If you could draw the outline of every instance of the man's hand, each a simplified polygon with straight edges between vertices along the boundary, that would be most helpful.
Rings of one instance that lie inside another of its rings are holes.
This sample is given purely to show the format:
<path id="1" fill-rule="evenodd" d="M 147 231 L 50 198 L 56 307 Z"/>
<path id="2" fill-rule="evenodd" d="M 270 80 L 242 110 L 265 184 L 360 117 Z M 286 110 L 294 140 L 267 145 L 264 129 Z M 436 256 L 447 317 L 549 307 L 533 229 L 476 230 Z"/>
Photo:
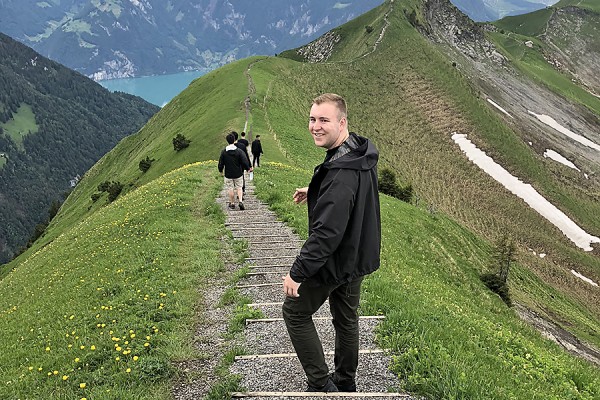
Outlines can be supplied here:
<path id="1" fill-rule="evenodd" d="M 250 167 L 248 171 L 249 172 L 253 172 L 253 167 Z"/>
<path id="2" fill-rule="evenodd" d="M 301 284 L 296 282 L 291 278 L 289 273 L 284 277 L 282 277 L 283 281 L 283 290 L 286 296 L 291 297 L 299 297 L 298 290 Z"/>
<path id="3" fill-rule="evenodd" d="M 297 188 L 293 196 L 293 199 L 296 204 L 301 204 L 306 202 L 307 198 L 308 187 L 303 187 L 305 188 Z"/>

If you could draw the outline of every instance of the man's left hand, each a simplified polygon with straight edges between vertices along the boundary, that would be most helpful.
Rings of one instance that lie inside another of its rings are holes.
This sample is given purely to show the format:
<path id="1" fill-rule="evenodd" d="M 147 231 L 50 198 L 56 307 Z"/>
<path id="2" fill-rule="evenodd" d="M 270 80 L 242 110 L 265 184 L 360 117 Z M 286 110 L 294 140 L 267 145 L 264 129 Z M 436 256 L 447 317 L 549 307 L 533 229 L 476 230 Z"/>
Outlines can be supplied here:
<path id="1" fill-rule="evenodd" d="M 283 290 L 287 297 L 299 297 L 298 290 L 301 284 L 296 282 L 291 278 L 289 273 L 284 277 L 282 277 L 283 281 Z"/>

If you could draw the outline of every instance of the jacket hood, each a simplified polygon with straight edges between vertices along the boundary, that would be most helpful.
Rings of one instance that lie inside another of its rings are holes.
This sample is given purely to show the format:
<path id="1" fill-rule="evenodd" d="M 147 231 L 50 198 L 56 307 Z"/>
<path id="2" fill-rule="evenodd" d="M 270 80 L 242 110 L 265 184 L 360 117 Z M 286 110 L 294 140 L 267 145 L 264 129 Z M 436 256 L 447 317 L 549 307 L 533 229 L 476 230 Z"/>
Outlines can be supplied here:
<path id="1" fill-rule="evenodd" d="M 343 146 L 349 144 L 352 149 L 346 154 L 330 162 L 325 163 L 326 168 L 333 169 L 338 168 L 360 170 L 369 170 L 373 168 L 377 165 L 379 154 L 377 149 L 373 143 L 366 138 L 360 136 L 353 132 L 350 132 L 350 135 Z"/>

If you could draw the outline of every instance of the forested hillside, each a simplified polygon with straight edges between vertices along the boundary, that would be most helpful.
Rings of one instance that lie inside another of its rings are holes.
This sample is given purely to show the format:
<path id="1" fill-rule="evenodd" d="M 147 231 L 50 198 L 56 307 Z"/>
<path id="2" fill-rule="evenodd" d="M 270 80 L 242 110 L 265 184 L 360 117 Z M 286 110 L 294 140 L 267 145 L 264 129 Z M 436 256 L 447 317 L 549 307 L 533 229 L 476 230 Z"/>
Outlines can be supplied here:
<path id="1" fill-rule="evenodd" d="M 122 138 L 137 131 L 159 108 L 139 98 L 122 93 L 111 93 L 88 78 L 41 56 L 31 49 L 0 33 L 0 155 L 0 221 L 0 262 L 7 262 L 19 248 L 26 244 L 36 225 L 46 221 L 51 203 L 62 201 L 65 194 L 71 187 L 70 180 L 82 175 L 104 154 L 108 151 Z"/>

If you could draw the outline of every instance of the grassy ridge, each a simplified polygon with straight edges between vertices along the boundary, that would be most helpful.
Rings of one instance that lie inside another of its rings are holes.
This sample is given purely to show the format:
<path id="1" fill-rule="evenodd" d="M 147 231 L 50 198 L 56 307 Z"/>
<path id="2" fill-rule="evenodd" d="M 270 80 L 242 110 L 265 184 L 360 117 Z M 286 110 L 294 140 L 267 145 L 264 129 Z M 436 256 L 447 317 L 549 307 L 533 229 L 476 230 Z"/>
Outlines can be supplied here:
<path id="1" fill-rule="evenodd" d="M 245 113 L 243 109 L 243 100 L 247 94 L 247 80 L 243 73 L 252 59 L 232 63 L 191 83 L 189 88 L 176 97 L 147 123 L 139 132 L 124 139 L 89 170 L 63 205 L 58 215 L 52 222 L 46 234 L 34 244 L 33 251 L 37 250 L 53 240 L 59 234 L 88 216 L 103 208 L 107 202 L 107 193 L 94 203 L 90 197 L 98 192 L 97 186 L 104 181 L 120 181 L 124 186 L 122 195 L 155 179 L 167 172 L 193 162 L 213 159 L 217 159 L 220 151 L 225 143 L 224 136 L 232 130 L 242 131 L 244 124 Z M 179 132 L 191 140 L 190 146 L 179 152 L 174 152 L 172 140 Z M 145 174 L 138 167 L 139 162 L 147 156 L 156 160 Z M 7 272 L 5 268 L 0 271 L 0 278 Z"/>
<path id="2" fill-rule="evenodd" d="M 214 161 L 204 165 L 190 165 L 159 178 L 111 204 L 62 234 L 44 248 L 38 250 L 0 282 L 0 322 L 3 338 L 0 344 L 0 373 L 4 380 L 0 388 L 0 398 L 77 399 L 85 397 L 95 399 L 156 399 L 169 397 L 164 380 L 172 376 L 171 360 L 189 357 L 195 353 L 190 341 L 194 324 L 194 307 L 198 302 L 198 288 L 202 288 L 206 278 L 219 272 L 223 267 L 220 257 L 223 215 L 214 201 L 222 182 L 214 170 Z"/>
<path id="3" fill-rule="evenodd" d="M 401 378 L 405 389 L 433 398 L 478 399 L 563 399 L 568 398 L 591 399 L 599 398 L 600 379 L 595 368 L 585 362 L 572 358 L 552 342 L 542 339 L 539 334 L 527 326 L 496 296 L 491 294 L 479 280 L 479 274 L 486 270 L 490 249 L 488 243 L 444 216 L 431 213 L 383 195 L 381 199 L 383 244 L 381 269 L 365 280 L 361 309 L 364 314 L 386 314 L 386 319 L 378 333 L 380 345 L 393 350 L 393 369 Z M 306 185 L 312 175 L 309 171 L 278 164 L 268 164 L 256 173 L 257 192 L 262 199 L 269 202 L 274 210 L 303 236 L 307 236 L 306 207 L 294 205 L 290 197 L 295 188 Z M 544 286 L 537 278 L 521 266 L 515 266 L 513 274 L 531 280 L 533 284 Z"/>
<path id="4" fill-rule="evenodd" d="M 561 0 L 553 6 L 559 8 L 569 6 L 574 6 L 582 8 L 586 8 L 593 11 L 600 12 L 600 5 L 597 1 L 593 0 Z"/>
<path id="5" fill-rule="evenodd" d="M 551 303 L 545 310 L 527 294 L 520 300 L 540 311 L 561 314 L 578 336 L 600 345 L 598 316 L 600 312 L 600 297 L 592 286 L 584 284 L 564 267 L 577 266 L 585 276 L 598 277 L 600 273 L 597 256 L 579 250 L 551 224 L 475 166 L 463 155 L 449 137 L 451 132 L 457 131 L 469 134 L 470 139 L 516 176 L 525 177 L 552 203 L 557 205 L 580 225 L 593 233 L 595 227 L 600 226 L 600 211 L 598 202 L 587 192 L 553 176 L 543 160 L 529 149 L 517 135 L 505 126 L 495 113 L 482 101 L 443 55 L 429 46 L 410 26 L 399 11 L 389 16 L 393 26 L 388 30 L 379 51 L 350 65 L 333 63 L 322 65 L 288 63 L 273 74 L 265 104 L 270 123 L 280 139 L 280 144 L 293 166 L 315 166 L 322 158 L 322 152 L 311 145 L 306 126 L 306 114 L 312 98 L 323 91 L 338 92 L 348 98 L 350 111 L 350 128 L 371 138 L 380 148 L 382 165 L 395 169 L 404 183 L 412 182 L 421 204 L 446 213 L 489 240 L 494 240 L 503 233 L 509 233 L 522 245 L 520 260 L 555 289 L 575 300 L 577 310 Z M 591 324 L 577 325 L 578 313 L 595 315 Z M 253 73 L 261 69 L 272 70 L 273 64 L 258 63 L 253 69 Z M 551 253 L 551 257 L 542 260 L 525 249 L 531 248 L 537 253 Z"/>
<path id="6" fill-rule="evenodd" d="M 545 8 L 529 13 L 521 15 L 505 17 L 498 21 L 492 23 L 501 29 L 502 29 L 528 36 L 537 36 L 544 33 L 546 27 L 549 20 L 553 14 L 553 10 L 549 8 Z"/>

